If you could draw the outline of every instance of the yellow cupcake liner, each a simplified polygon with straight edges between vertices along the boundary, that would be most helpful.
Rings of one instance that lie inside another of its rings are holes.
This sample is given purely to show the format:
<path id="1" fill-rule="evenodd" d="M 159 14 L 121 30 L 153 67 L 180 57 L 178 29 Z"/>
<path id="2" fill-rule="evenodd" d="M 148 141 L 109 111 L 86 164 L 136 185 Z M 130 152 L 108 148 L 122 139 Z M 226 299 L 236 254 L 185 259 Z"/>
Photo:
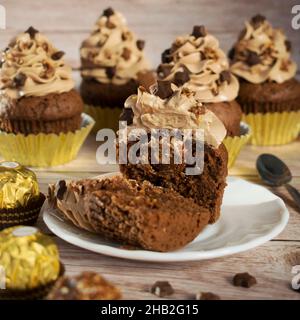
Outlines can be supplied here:
<path id="1" fill-rule="evenodd" d="M 82 123 L 81 128 L 75 132 L 62 133 L 58 135 L 56 134 L 47 134 L 41 133 L 36 135 L 32 134 L 26 136 L 22 134 L 13 134 L 0 131 L 0 153 L 5 160 L 10 161 L 16 161 L 25 166 L 44 167 L 54 166 L 63 164 L 75 159 L 81 146 L 90 132 L 94 124 L 94 120 L 88 115 L 82 113 Z"/>
<path id="2" fill-rule="evenodd" d="M 243 120 L 251 126 L 252 130 L 252 136 L 250 140 L 251 144 L 256 145 L 264 146 L 281 145 L 291 142 L 297 138 L 299 134 L 300 124 L 300 111 L 293 111 L 288 112 L 277 112 L 271 113 L 271 112 L 263 114 L 264 113 L 251 113 L 243 116 Z"/>
<path id="3" fill-rule="evenodd" d="M 240 136 L 235 136 L 231 137 L 229 136 L 225 138 L 223 142 L 227 150 L 228 154 L 228 168 L 232 167 L 234 164 L 243 146 L 246 145 L 249 140 L 251 136 L 252 132 L 250 128 L 246 123 L 242 122 L 241 121 L 240 128 Z"/>
<path id="4" fill-rule="evenodd" d="M 109 107 L 95 106 L 85 104 L 85 112 L 91 116 L 95 121 L 95 125 L 92 130 L 95 134 L 96 133 L 101 129 L 106 128 L 112 129 L 116 132 L 119 128 L 119 117 L 122 111 L 122 108 L 118 107 Z"/>

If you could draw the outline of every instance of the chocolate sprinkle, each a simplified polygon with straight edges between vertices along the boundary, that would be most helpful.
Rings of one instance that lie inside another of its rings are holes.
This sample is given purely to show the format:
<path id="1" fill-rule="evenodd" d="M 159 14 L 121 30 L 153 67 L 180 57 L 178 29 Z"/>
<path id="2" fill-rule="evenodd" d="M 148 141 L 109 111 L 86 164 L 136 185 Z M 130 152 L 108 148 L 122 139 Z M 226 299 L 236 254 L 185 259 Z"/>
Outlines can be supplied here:
<path id="1" fill-rule="evenodd" d="M 167 64 L 160 64 L 157 69 L 157 73 L 160 78 L 164 78 L 168 76 L 170 73 L 172 69 L 172 66 Z"/>
<path id="2" fill-rule="evenodd" d="M 107 67 L 106 70 L 106 74 L 109 79 L 112 79 L 114 76 L 116 72 L 116 67 Z"/>
<path id="3" fill-rule="evenodd" d="M 167 49 L 162 53 L 162 57 L 161 58 L 163 63 L 170 63 L 173 59 L 171 55 L 171 49 Z"/>
<path id="4" fill-rule="evenodd" d="M 290 41 L 289 40 L 285 40 L 285 44 L 286 48 L 287 51 L 291 51 L 292 47 L 292 45 Z"/>
<path id="5" fill-rule="evenodd" d="M 233 279 L 233 284 L 234 286 L 238 286 L 242 287 L 249 288 L 256 284 L 257 284 L 256 278 L 251 275 L 248 273 L 239 273 L 235 275 Z"/>
<path id="6" fill-rule="evenodd" d="M 57 198 L 60 200 L 62 200 L 65 193 L 67 189 L 66 182 L 65 180 L 60 180 L 58 183 L 59 188 L 58 189 L 57 194 Z"/>
<path id="7" fill-rule="evenodd" d="M 173 288 L 170 284 L 169 282 L 165 281 L 158 281 L 154 283 L 154 284 L 151 288 L 151 293 L 159 297 L 163 297 L 172 295 L 174 293 L 174 289 Z"/>
<path id="8" fill-rule="evenodd" d="M 109 17 L 114 14 L 114 10 L 110 7 L 108 8 L 103 11 L 103 16 Z"/>
<path id="9" fill-rule="evenodd" d="M 178 86 L 182 86 L 182 85 L 190 80 L 189 72 L 185 67 L 183 71 L 179 71 L 175 73 L 174 78 L 174 83 Z"/>
<path id="10" fill-rule="evenodd" d="M 201 25 L 199 26 L 195 26 L 193 27 L 193 31 L 191 35 L 195 37 L 195 38 L 204 37 L 208 34 L 207 33 L 205 26 Z"/>
<path id="11" fill-rule="evenodd" d="M 252 20 L 250 21 L 252 26 L 256 29 L 266 20 L 266 17 L 262 15 L 258 14 L 254 16 L 250 19 Z"/>
<path id="12" fill-rule="evenodd" d="M 252 51 L 248 51 L 248 53 L 247 57 L 246 62 L 249 66 L 253 66 L 260 63 L 261 61 L 259 57 L 256 53 Z"/>
<path id="13" fill-rule="evenodd" d="M 227 81 L 228 85 L 230 83 L 231 79 L 231 73 L 229 71 L 225 70 L 221 72 L 220 75 L 220 81 L 222 82 Z"/>
<path id="14" fill-rule="evenodd" d="M 133 119 L 134 115 L 133 110 L 130 108 L 123 108 L 122 112 L 119 118 L 119 121 L 126 121 L 127 123 L 127 125 L 131 125 L 133 123 Z"/>
<path id="15" fill-rule="evenodd" d="M 24 32 L 29 34 L 31 39 L 34 39 L 36 34 L 40 32 L 31 26 Z"/>
<path id="16" fill-rule="evenodd" d="M 58 60 L 62 58 L 62 56 L 66 53 L 63 51 L 58 51 L 54 53 L 53 53 L 51 57 L 52 60 Z"/>
<path id="17" fill-rule="evenodd" d="M 17 89 L 18 88 L 23 87 L 25 83 L 27 77 L 26 75 L 22 73 L 18 73 L 14 78 L 14 83 Z"/>
<path id="18" fill-rule="evenodd" d="M 145 45 L 145 41 L 143 40 L 137 40 L 136 42 L 137 48 L 141 51 L 144 49 Z"/>
<path id="19" fill-rule="evenodd" d="M 155 94 L 161 98 L 161 99 L 165 99 L 170 97 L 173 93 L 173 91 L 171 87 L 171 83 L 170 81 L 166 81 L 158 80 L 157 83 L 157 90 Z"/>

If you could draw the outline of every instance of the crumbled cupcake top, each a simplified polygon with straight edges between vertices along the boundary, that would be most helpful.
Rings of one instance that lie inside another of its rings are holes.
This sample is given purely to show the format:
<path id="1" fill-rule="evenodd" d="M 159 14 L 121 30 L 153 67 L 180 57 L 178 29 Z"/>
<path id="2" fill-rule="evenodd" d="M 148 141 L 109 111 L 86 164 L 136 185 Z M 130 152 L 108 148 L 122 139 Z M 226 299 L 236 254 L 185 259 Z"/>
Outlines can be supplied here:
<path id="1" fill-rule="evenodd" d="M 169 81 L 163 81 L 159 80 L 156 85 L 151 86 L 151 92 L 147 92 L 143 87 L 139 87 L 137 95 L 133 95 L 128 98 L 125 103 L 125 108 L 121 116 L 120 120 L 126 120 L 127 124 L 134 128 L 155 129 L 204 129 L 204 138 L 206 142 L 213 146 L 218 147 L 221 143 L 226 135 L 226 130 L 222 122 L 210 111 L 204 107 L 202 103 L 198 101 L 195 92 L 183 87 L 179 88 L 174 84 Z"/>
<path id="2" fill-rule="evenodd" d="M 162 55 L 162 64 L 160 64 L 157 71 L 160 79 L 171 81 L 177 85 L 197 92 L 197 99 L 202 102 L 209 102 L 232 101 L 237 97 L 239 86 L 237 79 L 233 76 L 229 70 L 229 66 L 227 58 L 224 52 L 220 49 L 218 40 L 213 36 L 207 32 L 205 26 L 194 26 L 193 31 L 190 35 L 179 36 L 173 43 L 170 49 L 165 50 Z"/>
<path id="3" fill-rule="evenodd" d="M 278 83 L 281 83 L 294 77 L 296 73 L 297 67 L 296 63 L 291 60 L 291 43 L 287 39 L 281 29 L 274 29 L 264 16 L 256 15 L 250 21 L 245 23 L 245 28 L 241 33 L 237 42 L 231 50 L 229 56 L 232 61 L 231 71 L 236 75 L 247 80 L 249 82 L 258 84 L 267 81 L 274 81 Z"/>
<path id="4" fill-rule="evenodd" d="M 93 31 L 89 37 L 83 42 L 80 51 L 82 66 L 82 71 L 81 73 L 83 77 L 92 78 L 102 83 L 113 83 L 119 85 L 124 84 L 133 79 L 137 79 L 138 73 L 149 69 L 149 64 L 144 55 L 144 50 L 145 42 L 137 38 L 135 34 L 128 29 L 125 18 L 119 13 L 108 7 L 103 13 L 97 21 Z"/>
<path id="5" fill-rule="evenodd" d="M 6 94 L 10 97 L 14 99 L 24 96 L 43 96 L 50 93 L 60 93 L 70 91 L 74 86 L 74 82 L 72 78 L 72 71 L 70 66 L 66 65 L 63 58 L 64 52 L 56 49 L 43 34 L 31 27 L 28 30 L 14 38 L 6 49 L 1 52 L 0 85 L 1 92 Z"/>

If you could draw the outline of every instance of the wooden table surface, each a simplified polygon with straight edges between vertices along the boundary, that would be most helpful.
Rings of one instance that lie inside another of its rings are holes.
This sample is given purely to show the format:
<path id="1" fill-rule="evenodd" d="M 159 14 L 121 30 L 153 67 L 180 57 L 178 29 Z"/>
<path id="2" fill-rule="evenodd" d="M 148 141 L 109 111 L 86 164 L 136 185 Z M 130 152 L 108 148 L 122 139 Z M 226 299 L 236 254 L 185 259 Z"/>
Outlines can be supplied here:
<path id="1" fill-rule="evenodd" d="M 131 0 L 127 1 L 120 0 L 106 1 L 91 0 L 83 3 L 79 0 L 55 0 L 46 2 L 38 0 L 4 0 L 0 3 L 5 6 L 7 14 L 7 29 L 0 32 L 1 47 L 5 47 L 11 37 L 31 25 L 46 33 L 56 46 L 66 52 L 66 59 L 76 71 L 79 65 L 78 50 L 81 42 L 87 35 L 96 19 L 105 7 L 112 6 L 124 13 L 133 29 L 143 38 L 147 40 L 146 51 L 155 67 L 159 61 L 160 54 L 178 34 L 189 32 L 194 24 L 205 24 L 211 32 L 218 37 L 225 52 L 231 47 L 243 25 L 243 21 L 258 13 L 265 14 L 276 25 L 285 29 L 294 46 L 294 58 L 300 63 L 299 48 L 299 31 L 292 30 L 290 25 L 291 17 L 291 7 L 298 2 L 294 0 L 263 0 L 253 3 L 246 0 L 237 1 L 231 0 L 198 0 L 178 1 L 174 0 L 162 1 Z M 286 191 L 282 188 L 273 191 L 283 198 L 290 211 L 290 220 L 285 230 L 275 239 L 257 248 L 243 253 L 208 261 L 176 263 L 147 263 L 117 259 L 97 254 L 78 248 L 63 241 L 52 235 L 59 247 L 62 260 L 66 267 L 67 274 L 74 274 L 86 270 L 92 270 L 100 273 L 120 286 L 126 299 L 152 299 L 156 297 L 149 293 L 149 288 L 156 280 L 168 280 L 176 290 L 172 298 L 190 299 L 197 291 L 209 291 L 219 294 L 222 299 L 300 299 L 300 294 L 291 289 L 291 267 L 300 263 L 300 215 Z M 41 169 L 36 170 L 42 191 L 46 192 L 48 184 L 61 179 L 75 179 L 95 176 L 110 168 L 98 166 L 95 159 L 97 144 L 92 134 L 83 146 L 77 159 L 67 165 L 45 170 Z M 300 163 L 299 158 L 300 140 L 287 146 L 264 148 L 249 146 L 245 147 L 230 174 L 258 183 L 259 180 L 255 170 L 255 160 L 260 153 L 267 152 L 273 153 L 285 160 L 292 170 L 294 176 L 293 185 L 300 190 Z M 249 272 L 257 278 L 258 284 L 250 289 L 236 288 L 231 283 L 232 277 L 239 272 Z M 49 233 L 41 218 L 37 225 L 44 231 Z"/>

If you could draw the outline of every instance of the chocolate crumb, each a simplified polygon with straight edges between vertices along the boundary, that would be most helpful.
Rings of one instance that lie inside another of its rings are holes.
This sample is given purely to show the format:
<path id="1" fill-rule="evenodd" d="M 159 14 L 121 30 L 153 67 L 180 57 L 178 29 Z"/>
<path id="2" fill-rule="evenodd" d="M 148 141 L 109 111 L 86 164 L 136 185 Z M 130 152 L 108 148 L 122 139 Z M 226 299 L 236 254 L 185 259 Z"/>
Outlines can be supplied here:
<path id="1" fill-rule="evenodd" d="M 189 71 L 185 68 L 184 67 L 183 71 L 179 71 L 175 73 L 174 78 L 174 83 L 178 86 L 182 86 L 182 85 L 190 80 Z"/>
<path id="2" fill-rule="evenodd" d="M 239 273 L 235 275 L 233 279 L 233 284 L 234 286 L 238 286 L 242 287 L 249 288 L 256 284 L 257 284 L 256 278 L 251 275 L 248 273 Z"/>
<path id="3" fill-rule="evenodd" d="M 164 78 L 168 76 L 171 72 L 172 68 L 172 66 L 167 64 L 160 64 L 157 69 L 157 73 L 160 78 Z"/>
<path id="4" fill-rule="evenodd" d="M 114 10 L 110 7 L 108 8 L 103 11 L 103 16 L 109 17 L 114 14 Z"/>
<path id="5" fill-rule="evenodd" d="M 285 40 L 285 46 L 287 51 L 291 51 L 292 47 L 292 45 L 290 41 L 289 40 Z"/>
<path id="6" fill-rule="evenodd" d="M 198 300 L 221 300 L 220 296 L 217 295 L 213 293 L 209 292 L 199 292 L 198 294 L 197 292 L 195 299 Z"/>
<path id="7" fill-rule="evenodd" d="M 204 37 L 208 34 L 207 33 L 205 26 L 201 25 L 199 26 L 195 26 L 193 27 L 193 31 L 191 35 L 195 37 L 195 38 Z"/>
<path id="8" fill-rule="evenodd" d="M 228 54 L 228 58 L 231 60 L 233 60 L 235 55 L 235 48 L 233 47 L 229 50 Z"/>
<path id="9" fill-rule="evenodd" d="M 51 59 L 54 60 L 58 60 L 62 58 L 65 53 L 64 51 L 58 51 L 56 52 L 51 55 Z"/>
<path id="10" fill-rule="evenodd" d="M 58 186 L 58 188 L 57 195 L 56 195 L 59 200 L 62 200 L 65 193 L 67 189 L 66 182 L 65 180 L 60 180 L 58 183 L 59 188 Z"/>
<path id="11" fill-rule="evenodd" d="M 260 57 L 257 55 L 258 54 L 252 51 L 248 51 L 248 53 L 247 57 L 246 62 L 249 66 L 253 66 L 260 63 L 261 62 Z"/>
<path id="12" fill-rule="evenodd" d="M 250 22 L 252 26 L 256 29 L 266 20 L 266 17 L 262 15 L 258 14 L 252 17 Z"/>
<path id="13" fill-rule="evenodd" d="M 14 78 L 14 83 L 17 89 L 18 88 L 23 87 L 25 83 L 27 76 L 23 73 L 21 72 L 17 74 Z"/>
<path id="14" fill-rule="evenodd" d="M 173 91 L 171 87 L 171 82 L 169 81 L 158 80 L 157 83 L 157 90 L 155 94 L 161 98 L 161 99 L 165 99 L 170 97 L 173 93 Z"/>
<path id="15" fill-rule="evenodd" d="M 228 85 L 230 83 L 231 79 L 231 73 L 229 71 L 225 70 L 221 72 L 220 75 L 220 81 L 222 82 L 227 81 Z"/>
<path id="16" fill-rule="evenodd" d="M 174 293 L 174 289 L 173 288 L 170 284 L 169 282 L 165 281 L 158 281 L 154 283 L 154 284 L 151 288 L 151 293 L 159 297 L 163 297 L 172 295 Z"/>
<path id="17" fill-rule="evenodd" d="M 162 55 L 161 59 L 163 63 L 170 63 L 173 59 L 171 55 L 171 49 L 166 49 L 162 54 Z"/>
<path id="18" fill-rule="evenodd" d="M 34 39 L 36 34 L 40 32 L 31 26 L 24 32 L 29 34 L 31 39 Z"/>
<path id="19" fill-rule="evenodd" d="M 121 55 L 126 61 L 130 59 L 131 53 L 131 51 L 127 48 L 125 47 L 123 50 L 122 55 Z"/>
<path id="20" fill-rule="evenodd" d="M 123 109 L 119 118 L 119 121 L 126 121 L 127 123 L 127 125 L 131 125 L 133 122 L 134 114 L 132 109 L 130 108 L 123 108 Z"/>
<path id="21" fill-rule="evenodd" d="M 137 40 L 136 42 L 137 48 L 141 51 L 144 49 L 145 45 L 145 41 L 143 40 Z"/>
<path id="22" fill-rule="evenodd" d="M 109 79 L 112 79 L 114 76 L 116 72 L 116 67 L 107 67 L 106 70 L 106 74 Z"/>

